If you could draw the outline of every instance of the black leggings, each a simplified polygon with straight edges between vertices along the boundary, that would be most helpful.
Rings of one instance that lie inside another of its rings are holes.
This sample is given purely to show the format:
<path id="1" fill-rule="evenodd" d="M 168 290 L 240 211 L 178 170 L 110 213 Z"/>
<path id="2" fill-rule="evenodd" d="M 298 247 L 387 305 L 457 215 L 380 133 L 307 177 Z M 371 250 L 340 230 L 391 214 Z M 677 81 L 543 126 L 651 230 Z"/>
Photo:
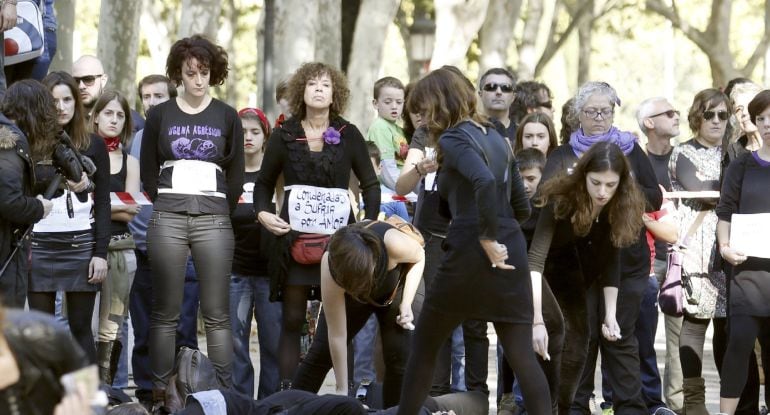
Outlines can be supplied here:
<path id="1" fill-rule="evenodd" d="M 453 329 L 465 319 L 456 315 L 448 315 L 428 307 L 423 309 L 416 325 L 413 347 L 407 365 L 407 374 L 410 380 L 403 384 L 398 415 L 412 415 L 418 413 L 430 390 L 437 354 L 441 345 L 450 334 Z M 520 380 L 524 398 L 527 403 L 527 412 L 533 415 L 543 415 L 552 413 L 547 381 L 539 365 L 532 347 L 532 324 L 494 323 L 498 338 L 503 347 L 506 357 Z"/>
<path id="2" fill-rule="evenodd" d="M 722 363 L 720 397 L 733 398 L 741 397 L 750 369 L 750 364 L 755 342 L 761 330 L 770 320 L 766 317 L 742 316 L 731 316 L 729 320 L 729 338 L 724 359 Z M 763 361 L 763 366 L 769 363 Z"/>
<path id="3" fill-rule="evenodd" d="M 281 332 L 279 340 L 279 353 L 278 360 L 280 376 L 280 380 L 289 380 L 294 378 L 296 370 L 298 366 L 300 357 L 300 341 L 302 333 L 302 328 L 306 321 L 308 295 L 308 286 L 302 285 L 284 285 L 282 288 L 282 321 Z"/>
<path id="4" fill-rule="evenodd" d="M 91 329 L 91 322 L 94 309 L 96 292 L 65 292 L 68 325 L 74 338 L 83 350 L 91 363 L 96 363 L 96 352 L 93 333 Z M 55 304 L 56 292 L 28 292 L 29 308 L 51 314 L 55 314 Z"/>

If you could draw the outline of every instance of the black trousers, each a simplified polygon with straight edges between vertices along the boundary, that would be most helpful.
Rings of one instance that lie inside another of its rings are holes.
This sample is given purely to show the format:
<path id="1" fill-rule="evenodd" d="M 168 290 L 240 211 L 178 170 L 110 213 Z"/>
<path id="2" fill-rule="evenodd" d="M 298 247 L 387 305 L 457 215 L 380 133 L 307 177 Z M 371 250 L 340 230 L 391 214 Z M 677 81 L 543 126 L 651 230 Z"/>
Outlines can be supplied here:
<path id="1" fill-rule="evenodd" d="M 403 286 L 397 296 L 397 300 L 387 307 L 380 307 L 359 302 L 353 299 L 349 295 L 345 295 L 345 302 L 347 321 L 347 342 L 350 349 L 352 340 L 358 332 L 366 323 L 370 315 L 374 314 L 378 320 L 382 340 L 385 371 L 383 386 L 383 400 L 386 407 L 398 404 L 411 338 L 411 331 L 405 330 L 395 322 L 399 312 L 399 300 L 402 296 Z M 307 354 L 300 364 L 293 381 L 293 388 L 317 393 L 332 365 L 330 350 L 328 340 L 328 328 L 325 314 L 322 310 L 314 340 Z M 415 316 L 419 316 L 424 295 L 424 288 L 421 284 L 413 301 L 412 308 Z"/>
<path id="2" fill-rule="evenodd" d="M 596 283 L 588 290 L 588 315 L 590 339 L 587 359 L 582 373 L 582 377 L 571 409 L 572 413 L 589 414 L 589 401 L 594 389 L 594 375 L 599 348 L 601 348 L 602 358 L 607 368 L 607 379 L 613 392 L 613 411 L 620 415 L 632 414 L 649 415 L 641 393 L 641 383 L 638 344 L 634 332 L 641 305 L 647 286 L 649 274 L 643 274 L 621 278 L 618 295 L 616 317 L 621 330 L 621 338 L 611 343 L 600 334 L 604 318 L 603 289 Z"/>

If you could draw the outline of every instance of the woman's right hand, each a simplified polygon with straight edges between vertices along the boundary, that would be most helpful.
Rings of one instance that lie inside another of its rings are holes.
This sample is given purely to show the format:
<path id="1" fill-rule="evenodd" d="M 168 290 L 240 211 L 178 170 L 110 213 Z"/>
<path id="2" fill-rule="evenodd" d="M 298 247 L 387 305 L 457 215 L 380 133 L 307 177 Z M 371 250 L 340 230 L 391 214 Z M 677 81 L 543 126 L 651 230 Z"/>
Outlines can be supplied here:
<path id="1" fill-rule="evenodd" d="M 420 166 L 419 167 L 418 172 L 425 174 L 436 172 L 438 168 L 438 164 L 434 158 L 425 157 L 416 164 Z"/>
<path id="2" fill-rule="evenodd" d="M 723 259 L 724 259 L 728 262 L 734 266 L 740 265 L 747 260 L 747 256 L 741 252 L 736 250 L 727 245 L 720 247 L 720 253 Z"/>
<path id="3" fill-rule="evenodd" d="M 87 190 L 90 184 L 90 180 L 84 171 L 81 176 L 81 180 L 79 182 L 75 182 L 71 180 L 67 180 L 67 184 L 70 190 L 76 193 L 79 193 L 83 191 Z"/>
<path id="4" fill-rule="evenodd" d="M 491 263 L 492 268 L 498 268 L 506 270 L 513 270 L 515 267 L 504 262 L 508 259 L 507 247 L 503 244 L 500 243 L 495 240 L 487 239 L 481 239 L 480 243 Z"/>
<path id="5" fill-rule="evenodd" d="M 258 212 L 257 218 L 262 225 L 270 232 L 277 236 L 281 236 L 284 235 L 290 231 L 290 225 L 285 221 L 277 215 L 266 211 Z"/>

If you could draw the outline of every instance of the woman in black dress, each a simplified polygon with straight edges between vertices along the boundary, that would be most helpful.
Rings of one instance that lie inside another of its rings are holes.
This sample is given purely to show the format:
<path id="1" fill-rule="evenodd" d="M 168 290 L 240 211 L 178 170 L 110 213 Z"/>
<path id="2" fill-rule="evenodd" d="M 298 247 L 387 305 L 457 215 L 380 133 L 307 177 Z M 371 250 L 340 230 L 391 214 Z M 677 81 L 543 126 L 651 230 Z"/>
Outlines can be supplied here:
<path id="1" fill-rule="evenodd" d="M 447 201 L 452 219 L 445 242 L 446 254 L 433 283 L 428 291 L 422 313 L 419 317 L 405 377 L 411 380 L 402 390 L 399 414 L 416 414 L 430 389 L 437 351 L 457 324 L 469 318 L 494 322 L 499 340 L 514 371 L 520 377 L 528 412 L 532 414 L 546 414 L 550 412 L 550 399 L 546 380 L 532 347 L 532 328 L 534 315 L 531 283 L 525 254 L 526 243 L 517 221 L 526 219 L 530 213 L 529 205 L 510 145 L 477 113 L 475 92 L 461 77 L 446 69 L 439 69 L 429 74 L 418 83 L 409 99 L 408 111 L 420 113 L 432 135 L 438 137 L 439 191 Z"/>
<path id="2" fill-rule="evenodd" d="M 540 202 L 545 206 L 540 212 L 529 255 L 529 261 L 533 281 L 540 281 L 544 275 L 541 294 L 535 286 L 535 303 L 542 302 L 543 319 L 535 321 L 535 351 L 545 358 L 543 364 L 550 383 L 554 413 L 568 414 L 588 352 L 589 330 L 587 315 L 587 296 L 594 286 L 602 289 L 604 309 L 602 335 L 609 341 L 617 341 L 621 336 L 616 316 L 618 288 L 620 281 L 620 248 L 633 244 L 638 236 L 637 230 L 641 226 L 644 200 L 631 174 L 628 161 L 616 144 L 604 141 L 593 145 L 581 158 L 571 174 L 552 179 L 541 186 Z M 570 272 L 562 267 L 564 263 L 577 265 Z M 548 342 L 555 335 L 556 342 Z"/>
<path id="3" fill-rule="evenodd" d="M 770 259 L 749 256 L 730 245 L 732 214 L 755 214 L 770 213 L 770 194 L 767 190 L 770 183 L 770 90 L 763 90 L 749 103 L 748 108 L 752 123 L 756 125 L 762 138 L 762 146 L 757 150 L 742 154 L 730 164 L 724 176 L 719 203 L 715 211 L 719 219 L 717 225 L 717 236 L 721 257 L 734 266 L 729 291 L 729 336 L 721 373 L 720 412 L 734 415 L 748 374 L 748 359 L 760 330 L 767 329 L 770 306 L 767 300 L 770 296 Z"/>
<path id="4" fill-rule="evenodd" d="M 290 80 L 288 94 L 292 116 L 275 129 L 266 149 L 260 175 L 254 187 L 255 208 L 259 222 L 270 232 L 278 236 L 271 262 L 272 273 L 271 299 L 280 299 L 283 303 L 283 317 L 281 337 L 279 343 L 279 368 L 283 389 L 289 388 L 300 358 L 300 335 L 305 319 L 308 299 L 320 299 L 320 255 L 311 263 L 299 263 L 290 253 L 292 244 L 302 235 L 315 234 L 330 235 L 336 230 L 354 220 L 348 197 L 352 169 L 360 183 L 367 219 L 376 219 L 380 202 L 380 188 L 363 138 L 358 129 L 339 115 L 344 112 L 349 95 L 344 75 L 330 66 L 320 63 L 306 63 L 297 70 Z M 275 188 L 281 175 L 286 193 L 278 215 L 271 207 Z M 318 201 L 317 196 L 332 197 L 336 202 Z"/>

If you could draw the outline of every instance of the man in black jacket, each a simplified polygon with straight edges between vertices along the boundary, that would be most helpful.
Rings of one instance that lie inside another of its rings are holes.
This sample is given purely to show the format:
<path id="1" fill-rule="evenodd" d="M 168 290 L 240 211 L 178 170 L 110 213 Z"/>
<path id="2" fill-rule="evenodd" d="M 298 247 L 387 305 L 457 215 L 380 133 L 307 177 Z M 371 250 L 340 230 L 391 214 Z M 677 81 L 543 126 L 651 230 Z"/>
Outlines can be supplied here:
<path id="1" fill-rule="evenodd" d="M 35 197 L 31 196 L 34 177 L 29 145 L 25 136 L 10 120 L 0 113 L 0 294 L 3 304 L 10 307 L 24 308 L 27 290 L 28 248 L 28 241 L 21 238 L 27 228 L 47 215 L 52 207 L 52 203 L 41 196 Z"/>

